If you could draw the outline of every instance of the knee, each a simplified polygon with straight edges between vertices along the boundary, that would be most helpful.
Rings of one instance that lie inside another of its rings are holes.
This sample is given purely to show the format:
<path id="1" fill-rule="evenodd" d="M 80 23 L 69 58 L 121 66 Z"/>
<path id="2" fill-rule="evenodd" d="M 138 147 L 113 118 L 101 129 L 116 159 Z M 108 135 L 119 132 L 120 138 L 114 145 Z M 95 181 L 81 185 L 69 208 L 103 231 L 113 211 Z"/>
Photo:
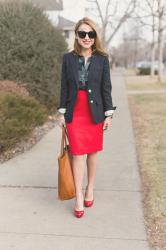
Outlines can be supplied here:
<path id="1" fill-rule="evenodd" d="M 73 160 L 82 161 L 83 159 L 83 155 L 72 155 Z"/>
<path id="2" fill-rule="evenodd" d="M 88 157 L 91 158 L 97 156 L 97 153 L 99 152 L 93 152 L 95 153 L 91 153 L 87 154 L 87 159 Z"/>

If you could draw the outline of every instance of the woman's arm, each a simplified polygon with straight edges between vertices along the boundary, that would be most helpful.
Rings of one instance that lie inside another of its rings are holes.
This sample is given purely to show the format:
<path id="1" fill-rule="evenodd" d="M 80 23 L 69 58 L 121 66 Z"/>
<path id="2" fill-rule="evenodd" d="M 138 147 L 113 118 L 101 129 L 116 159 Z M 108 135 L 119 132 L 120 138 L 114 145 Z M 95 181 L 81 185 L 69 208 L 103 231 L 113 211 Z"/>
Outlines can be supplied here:
<path id="1" fill-rule="evenodd" d="M 102 93 L 104 108 L 105 116 L 109 116 L 113 115 L 114 111 L 116 108 L 116 106 L 113 106 L 111 91 L 112 93 L 112 87 L 110 75 L 110 69 L 108 57 L 105 57 L 104 64 L 102 80 Z"/>

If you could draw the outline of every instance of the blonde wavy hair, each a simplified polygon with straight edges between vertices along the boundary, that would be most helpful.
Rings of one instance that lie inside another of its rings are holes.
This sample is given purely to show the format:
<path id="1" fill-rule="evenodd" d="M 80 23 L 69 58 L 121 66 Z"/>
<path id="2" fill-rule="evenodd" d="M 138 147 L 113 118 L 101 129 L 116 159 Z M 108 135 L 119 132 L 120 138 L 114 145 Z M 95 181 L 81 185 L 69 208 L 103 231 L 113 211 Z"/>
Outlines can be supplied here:
<path id="1" fill-rule="evenodd" d="M 92 46 L 92 54 L 97 53 L 105 56 L 109 56 L 108 55 L 104 49 L 103 49 L 99 33 L 97 29 L 97 27 L 94 21 L 87 17 L 85 17 L 81 19 L 76 23 L 75 28 L 75 35 L 77 34 L 78 28 L 81 26 L 79 25 L 85 24 L 89 25 L 92 29 L 92 30 L 96 32 L 96 37 L 93 45 Z M 71 51 L 74 52 L 77 54 L 80 54 L 81 52 L 81 46 L 78 42 L 78 41 L 75 36 L 74 45 L 74 49 Z"/>

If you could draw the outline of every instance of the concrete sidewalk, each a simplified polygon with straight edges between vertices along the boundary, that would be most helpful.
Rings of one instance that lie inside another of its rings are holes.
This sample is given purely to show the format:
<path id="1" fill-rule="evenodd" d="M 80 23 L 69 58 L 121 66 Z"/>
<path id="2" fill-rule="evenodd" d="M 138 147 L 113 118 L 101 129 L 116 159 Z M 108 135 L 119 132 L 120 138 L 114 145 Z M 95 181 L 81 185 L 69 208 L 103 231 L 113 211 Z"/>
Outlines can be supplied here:
<path id="1" fill-rule="evenodd" d="M 104 150 L 99 153 L 98 158 L 99 159 L 94 193 L 95 202 L 93 207 L 89 208 L 85 208 L 85 216 L 79 220 L 73 216 L 74 199 L 67 201 L 59 201 L 57 195 L 57 176 L 58 170 L 57 159 L 60 149 L 61 130 L 58 126 L 53 129 L 36 145 L 30 150 L 4 163 L 0 167 L 0 250 L 76 250 L 148 250 L 149 248 L 147 241 L 142 210 L 141 197 L 140 177 L 139 176 L 131 121 L 123 78 L 120 73 L 116 72 L 112 74 L 113 92 L 113 102 L 117 107 L 112 124 L 111 129 L 104 134 Z M 84 178 L 84 188 L 86 183 Z"/>

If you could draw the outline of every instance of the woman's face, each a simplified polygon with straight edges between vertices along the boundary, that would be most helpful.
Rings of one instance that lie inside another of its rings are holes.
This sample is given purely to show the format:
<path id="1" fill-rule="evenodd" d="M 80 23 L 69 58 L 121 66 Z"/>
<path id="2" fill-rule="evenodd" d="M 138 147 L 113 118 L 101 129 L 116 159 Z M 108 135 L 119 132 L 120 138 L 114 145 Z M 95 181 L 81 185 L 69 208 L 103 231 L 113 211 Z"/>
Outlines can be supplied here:
<path id="1" fill-rule="evenodd" d="M 88 34 L 85 34 L 87 35 L 83 38 L 81 38 L 78 36 L 78 32 L 76 35 L 76 39 L 77 39 L 79 44 L 84 48 L 88 49 L 89 48 L 94 44 L 95 40 L 95 38 L 89 38 Z M 81 24 L 78 29 L 77 32 L 80 31 L 84 31 L 86 32 L 93 31 L 93 30 L 89 25 L 85 24 Z"/>

